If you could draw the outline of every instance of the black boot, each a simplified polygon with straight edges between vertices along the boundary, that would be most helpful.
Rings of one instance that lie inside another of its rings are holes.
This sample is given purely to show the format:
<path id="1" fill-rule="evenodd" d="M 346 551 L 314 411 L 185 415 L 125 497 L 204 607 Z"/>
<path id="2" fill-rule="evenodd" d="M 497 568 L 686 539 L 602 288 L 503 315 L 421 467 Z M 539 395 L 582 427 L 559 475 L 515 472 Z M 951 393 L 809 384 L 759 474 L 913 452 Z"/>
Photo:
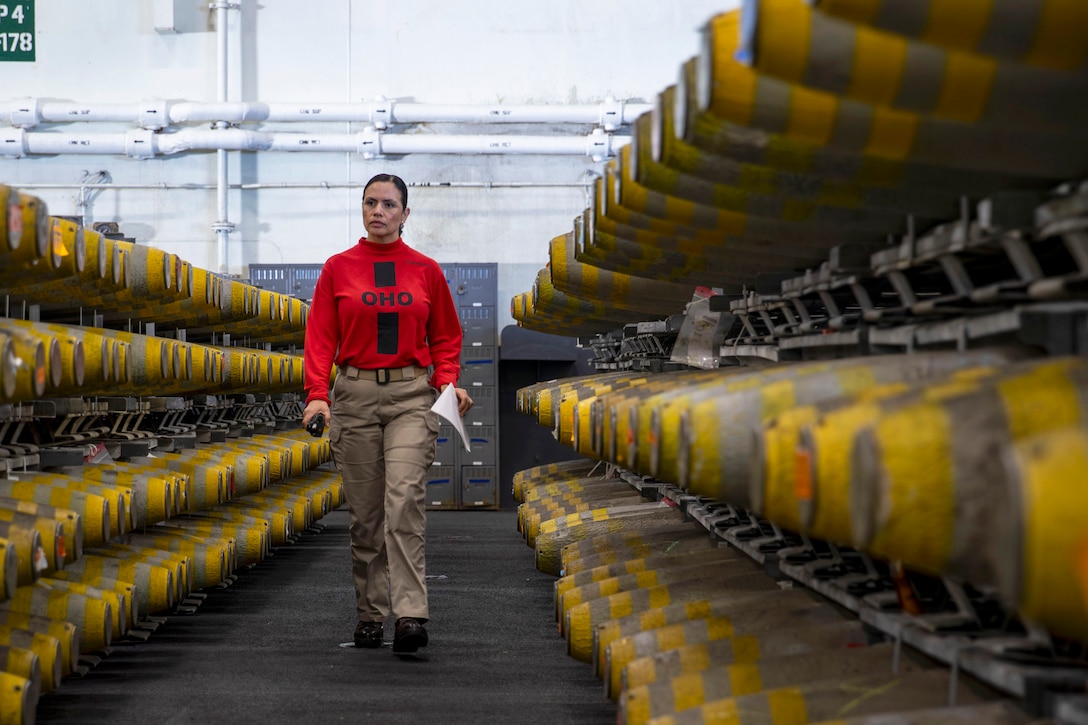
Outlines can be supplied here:
<path id="1" fill-rule="evenodd" d="M 383 641 L 383 624 L 380 622 L 366 621 L 359 621 L 354 632 L 354 643 L 356 648 L 381 648 Z"/>
<path id="2" fill-rule="evenodd" d="M 393 646 L 394 653 L 412 653 L 428 644 L 428 635 L 421 622 L 414 618 L 402 617 L 397 620 L 395 627 Z"/>

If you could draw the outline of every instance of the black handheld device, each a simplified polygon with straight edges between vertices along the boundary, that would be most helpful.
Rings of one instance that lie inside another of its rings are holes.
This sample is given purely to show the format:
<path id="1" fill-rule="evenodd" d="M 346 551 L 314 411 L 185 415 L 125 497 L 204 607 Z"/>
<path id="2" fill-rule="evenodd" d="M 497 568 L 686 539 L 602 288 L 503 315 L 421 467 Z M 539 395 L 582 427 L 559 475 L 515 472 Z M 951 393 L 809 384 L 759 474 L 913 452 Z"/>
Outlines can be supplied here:
<path id="1" fill-rule="evenodd" d="M 321 413 L 317 413 L 306 426 L 306 430 L 314 437 L 319 437 L 323 434 L 325 426 L 325 416 Z"/>

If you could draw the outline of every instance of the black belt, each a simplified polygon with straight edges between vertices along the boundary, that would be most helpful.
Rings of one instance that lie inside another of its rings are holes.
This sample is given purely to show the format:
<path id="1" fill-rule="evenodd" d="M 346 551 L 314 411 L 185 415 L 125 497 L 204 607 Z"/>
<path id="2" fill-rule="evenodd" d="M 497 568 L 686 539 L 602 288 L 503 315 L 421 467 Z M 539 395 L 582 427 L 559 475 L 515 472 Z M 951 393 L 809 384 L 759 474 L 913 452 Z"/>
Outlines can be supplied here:
<path id="1" fill-rule="evenodd" d="M 339 365 L 339 373 L 352 380 L 358 379 L 374 381 L 381 385 L 391 382 L 398 382 L 412 379 L 428 373 L 427 369 L 415 366 L 410 366 L 398 368 L 361 369 L 350 365 Z"/>

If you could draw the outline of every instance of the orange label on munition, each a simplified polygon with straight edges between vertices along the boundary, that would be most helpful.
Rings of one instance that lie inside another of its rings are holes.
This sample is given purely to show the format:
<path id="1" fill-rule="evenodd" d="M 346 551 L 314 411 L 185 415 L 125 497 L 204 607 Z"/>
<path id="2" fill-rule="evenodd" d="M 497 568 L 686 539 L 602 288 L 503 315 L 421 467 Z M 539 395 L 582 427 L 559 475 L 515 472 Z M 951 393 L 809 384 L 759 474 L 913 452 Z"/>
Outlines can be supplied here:
<path id="1" fill-rule="evenodd" d="M 813 484 L 811 472 L 811 450 L 798 446 L 795 450 L 794 463 L 794 495 L 799 500 L 810 501 L 813 497 Z"/>

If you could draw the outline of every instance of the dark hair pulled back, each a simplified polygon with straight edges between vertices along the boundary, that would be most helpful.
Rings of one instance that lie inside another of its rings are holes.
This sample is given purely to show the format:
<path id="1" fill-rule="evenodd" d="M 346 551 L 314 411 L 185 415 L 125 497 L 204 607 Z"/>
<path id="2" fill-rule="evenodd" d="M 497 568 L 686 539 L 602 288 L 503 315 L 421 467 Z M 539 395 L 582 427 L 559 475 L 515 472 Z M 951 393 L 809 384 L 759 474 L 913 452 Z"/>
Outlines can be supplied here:
<path id="1" fill-rule="evenodd" d="M 380 182 L 393 183 L 400 193 L 402 200 L 402 207 L 407 208 L 407 204 L 408 192 L 406 183 L 398 176 L 386 173 L 382 173 L 374 176 L 368 181 L 364 187 L 363 193 L 365 197 L 366 190 L 373 184 Z"/>

